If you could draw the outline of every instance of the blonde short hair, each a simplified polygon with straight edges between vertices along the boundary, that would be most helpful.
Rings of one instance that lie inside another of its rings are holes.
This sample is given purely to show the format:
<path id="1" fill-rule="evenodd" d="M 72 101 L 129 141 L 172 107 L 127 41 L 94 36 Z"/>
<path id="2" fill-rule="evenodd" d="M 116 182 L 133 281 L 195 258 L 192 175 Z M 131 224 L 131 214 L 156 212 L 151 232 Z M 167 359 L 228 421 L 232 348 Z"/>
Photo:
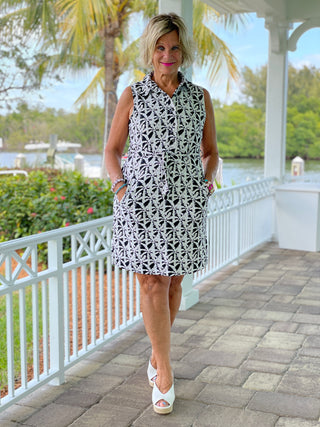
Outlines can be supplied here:
<path id="1" fill-rule="evenodd" d="M 181 17 L 173 13 L 161 14 L 154 17 L 150 20 L 143 33 L 140 44 L 141 58 L 142 65 L 147 68 L 152 67 L 152 60 L 156 44 L 160 37 L 172 31 L 177 31 L 182 53 L 182 63 L 185 67 L 192 64 L 194 58 L 193 51 L 193 42 L 188 36 L 188 32 L 186 26 Z"/>

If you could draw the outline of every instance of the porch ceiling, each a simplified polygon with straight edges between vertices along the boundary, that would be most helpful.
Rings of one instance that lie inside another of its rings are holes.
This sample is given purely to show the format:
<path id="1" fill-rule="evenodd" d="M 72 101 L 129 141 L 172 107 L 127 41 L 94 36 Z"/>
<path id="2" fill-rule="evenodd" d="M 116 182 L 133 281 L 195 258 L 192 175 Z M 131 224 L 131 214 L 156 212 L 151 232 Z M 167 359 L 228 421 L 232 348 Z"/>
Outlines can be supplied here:
<path id="1" fill-rule="evenodd" d="M 258 17 L 275 16 L 280 21 L 285 21 L 289 23 L 305 21 L 310 18 L 320 18 L 320 0 L 237 0 L 204 0 L 204 2 L 211 6 L 219 12 L 222 13 L 256 13 Z"/>

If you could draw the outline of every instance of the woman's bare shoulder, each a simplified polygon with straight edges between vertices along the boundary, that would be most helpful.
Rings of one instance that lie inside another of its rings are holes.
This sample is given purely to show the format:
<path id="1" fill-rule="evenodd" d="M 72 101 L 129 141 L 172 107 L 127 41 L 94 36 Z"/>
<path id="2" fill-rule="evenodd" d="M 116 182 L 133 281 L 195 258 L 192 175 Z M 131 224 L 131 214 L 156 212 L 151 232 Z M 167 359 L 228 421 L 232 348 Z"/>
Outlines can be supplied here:
<path id="1" fill-rule="evenodd" d="M 209 99 L 211 102 L 211 96 L 208 90 L 204 88 L 203 89 L 204 96 L 207 102 Z"/>
<path id="2" fill-rule="evenodd" d="M 119 102 L 128 103 L 128 102 L 132 104 L 133 104 L 133 98 L 132 91 L 130 86 L 129 86 L 125 88 L 120 97 Z"/>
<path id="3" fill-rule="evenodd" d="M 212 100 L 211 96 L 208 90 L 207 89 L 203 89 L 204 95 L 205 104 L 207 112 L 209 111 L 207 110 L 213 111 L 213 107 Z"/>
<path id="4" fill-rule="evenodd" d="M 133 97 L 130 85 L 124 89 L 119 99 L 116 112 L 122 113 L 120 114 L 125 114 L 125 116 L 129 118 L 132 112 L 134 102 L 133 101 Z"/>

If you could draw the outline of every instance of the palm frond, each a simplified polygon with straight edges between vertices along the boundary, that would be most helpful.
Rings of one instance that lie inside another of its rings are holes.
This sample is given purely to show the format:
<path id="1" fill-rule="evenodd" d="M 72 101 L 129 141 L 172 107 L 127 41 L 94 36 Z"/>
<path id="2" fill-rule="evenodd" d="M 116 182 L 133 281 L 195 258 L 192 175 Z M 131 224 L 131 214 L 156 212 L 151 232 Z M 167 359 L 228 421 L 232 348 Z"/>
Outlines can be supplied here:
<path id="1" fill-rule="evenodd" d="M 219 22 L 223 25 L 226 30 L 233 31 L 237 32 L 240 28 L 247 25 L 250 19 L 248 14 L 223 14 L 219 16 Z"/>
<path id="2" fill-rule="evenodd" d="M 26 16 L 25 26 L 31 30 L 31 31 L 35 31 L 40 28 L 44 37 L 54 37 L 57 27 L 56 12 L 52 0 L 43 0 L 40 2 L 36 0 L 29 0 L 28 5 Z"/>
<path id="3" fill-rule="evenodd" d="M 130 69 L 134 68 L 138 66 L 139 46 L 139 40 L 136 40 L 131 43 L 124 49 L 120 39 L 116 37 L 115 44 L 115 53 L 121 72 L 122 73 Z"/>
<path id="4" fill-rule="evenodd" d="M 88 86 L 80 95 L 77 99 L 74 104 L 80 106 L 86 106 L 90 105 L 91 102 L 97 102 L 98 95 L 104 88 L 104 69 L 102 66 L 97 72 L 92 80 Z"/>
<path id="5" fill-rule="evenodd" d="M 194 21 L 193 30 L 194 39 L 197 47 L 196 60 L 200 65 L 208 66 L 208 78 L 211 84 L 220 77 L 227 78 L 227 90 L 230 86 L 231 80 L 237 80 L 239 76 L 239 70 L 238 70 L 235 57 L 223 40 L 207 26 L 213 22 L 224 25 L 225 28 L 234 31 L 238 30 L 240 25 L 244 25 L 247 21 L 247 15 L 234 15 L 230 14 L 224 15 L 219 14 L 216 10 L 199 0 L 194 0 L 194 13 L 193 17 Z"/>
<path id="6" fill-rule="evenodd" d="M 139 81 L 143 79 L 145 75 L 146 74 L 142 71 L 138 69 L 134 69 L 133 72 L 133 76 L 132 83 L 136 81 Z"/>
<path id="7" fill-rule="evenodd" d="M 72 50 L 75 52 L 84 50 L 87 43 L 93 38 L 95 34 L 103 29 L 106 25 L 106 21 L 110 15 L 108 13 L 109 11 L 107 6 L 110 1 L 96 0 L 58 0 L 56 3 L 56 9 L 60 19 L 60 31 L 66 41 L 71 43 Z"/>
<path id="8" fill-rule="evenodd" d="M 145 18 L 149 19 L 154 16 L 158 13 L 158 1 L 152 0 L 134 0 L 133 2 L 132 9 L 137 12 L 143 12 L 144 19 Z"/>

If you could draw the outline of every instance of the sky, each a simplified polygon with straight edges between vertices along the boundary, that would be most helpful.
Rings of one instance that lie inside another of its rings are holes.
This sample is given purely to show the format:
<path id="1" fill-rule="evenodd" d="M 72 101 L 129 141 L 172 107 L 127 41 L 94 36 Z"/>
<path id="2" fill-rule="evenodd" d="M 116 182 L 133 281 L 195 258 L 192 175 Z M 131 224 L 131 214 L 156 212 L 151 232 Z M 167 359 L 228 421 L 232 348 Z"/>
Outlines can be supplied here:
<path id="1" fill-rule="evenodd" d="M 250 14 L 246 26 L 241 28 L 237 33 L 231 33 L 227 32 L 221 27 L 213 27 L 213 29 L 218 35 L 228 46 L 236 58 L 239 69 L 247 66 L 254 70 L 266 64 L 268 59 L 268 30 L 264 27 L 264 18 L 259 18 L 254 14 Z M 42 100 L 37 102 L 38 104 L 58 109 L 62 108 L 67 111 L 74 111 L 74 102 L 89 83 L 94 73 L 93 71 L 91 75 L 67 76 L 62 84 L 56 84 L 50 88 L 42 91 Z M 320 28 L 313 28 L 302 35 L 298 42 L 296 52 L 289 52 L 289 62 L 297 68 L 313 65 L 320 69 Z M 213 98 L 218 99 L 224 104 L 229 104 L 240 99 L 239 83 L 233 84 L 229 93 L 226 93 L 226 87 L 225 80 L 221 79 L 217 84 L 211 86 L 206 77 L 206 70 L 201 70 L 197 68 L 194 71 L 193 81 L 203 86 L 209 90 Z M 120 80 L 118 90 L 119 94 L 130 83 L 127 76 L 123 76 Z"/>

